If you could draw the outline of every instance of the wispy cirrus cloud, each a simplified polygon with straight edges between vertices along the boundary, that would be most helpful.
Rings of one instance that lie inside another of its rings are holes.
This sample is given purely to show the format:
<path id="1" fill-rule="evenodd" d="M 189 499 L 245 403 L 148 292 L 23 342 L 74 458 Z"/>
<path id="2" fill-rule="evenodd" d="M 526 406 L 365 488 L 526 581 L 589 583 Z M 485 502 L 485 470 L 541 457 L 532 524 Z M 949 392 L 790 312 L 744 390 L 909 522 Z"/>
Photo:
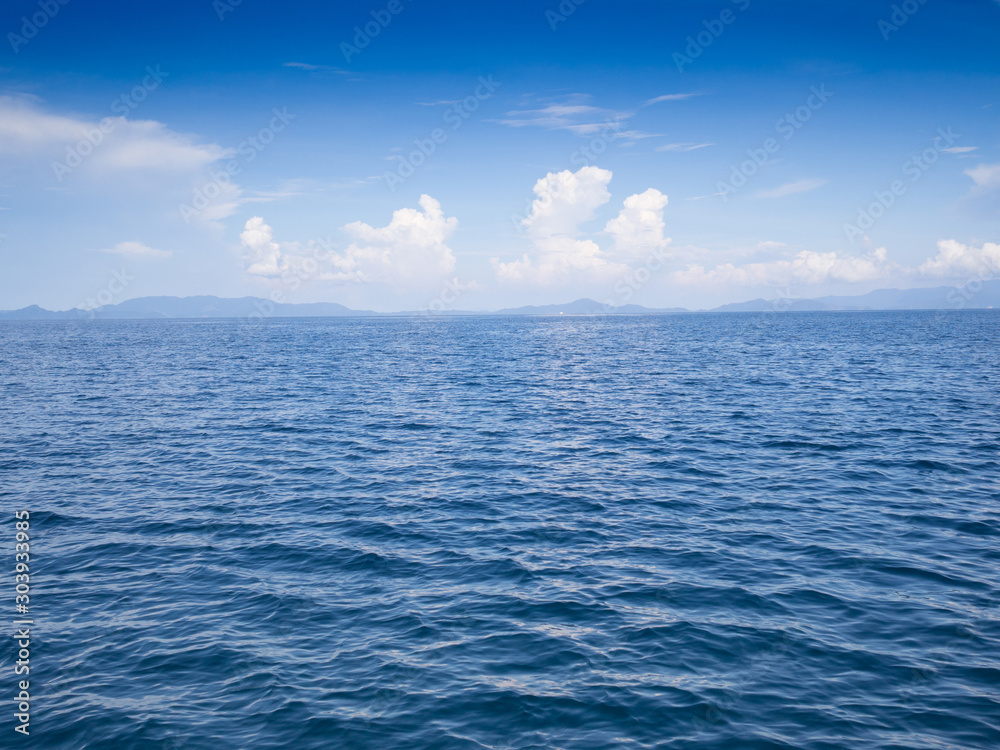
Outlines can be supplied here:
<path id="1" fill-rule="evenodd" d="M 302 62 L 286 62 L 282 64 L 285 67 L 300 69 L 307 71 L 328 71 L 343 75 L 349 75 L 351 71 L 346 71 L 342 69 L 330 66 L 318 64 L 314 64 Z"/>
<path id="2" fill-rule="evenodd" d="M 626 111 L 619 111 L 595 106 L 589 103 L 590 97 L 584 94 L 572 94 L 559 101 L 551 101 L 535 108 L 507 111 L 504 119 L 498 120 L 500 124 L 515 128 L 530 127 L 537 127 L 549 130 L 565 130 L 580 136 L 588 136 L 596 134 L 607 128 L 610 123 L 624 123 L 635 113 Z"/>
<path id="3" fill-rule="evenodd" d="M 87 152 L 86 161 L 95 167 L 108 171 L 140 171 L 181 173 L 199 170 L 233 154 L 233 150 L 211 143 L 203 143 L 191 136 L 175 132 L 162 123 L 151 120 L 133 120 L 118 116 L 92 120 L 45 111 L 37 98 L 0 96 L 0 153 L 21 157 L 50 153 L 61 148 L 72 148 Z"/>
<path id="4" fill-rule="evenodd" d="M 689 142 L 687 143 L 675 143 L 658 146 L 653 150 L 660 152 L 685 152 L 697 150 L 703 148 L 714 146 L 715 144 L 710 142 L 700 143 Z"/>
<path id="5" fill-rule="evenodd" d="M 809 178 L 787 183 L 772 189 L 757 191 L 754 196 L 761 199 L 774 199 L 811 191 L 829 183 L 829 180 L 822 178 Z"/>
<path id="6" fill-rule="evenodd" d="M 658 103 L 674 101 L 680 101 L 703 95 L 699 92 L 689 92 L 683 93 L 667 94 L 652 98 L 646 101 L 643 106 L 650 106 Z"/>
<path id="7" fill-rule="evenodd" d="M 156 258 L 160 259 L 170 257 L 173 253 L 169 251 L 152 248 L 138 241 L 125 241 L 117 244 L 112 247 L 99 249 L 99 252 L 120 255 L 125 257 L 138 258 Z"/>
<path id="8" fill-rule="evenodd" d="M 541 100 L 535 107 L 508 111 L 503 119 L 495 121 L 510 128 L 535 127 L 551 130 L 564 130 L 582 137 L 590 137 L 601 133 L 613 126 L 616 130 L 615 140 L 629 146 L 639 140 L 662 137 L 663 133 L 651 133 L 636 129 L 624 129 L 630 120 L 642 109 L 656 103 L 681 100 L 700 95 L 696 93 L 667 94 L 648 100 L 635 110 L 618 110 L 597 106 L 591 103 L 591 96 L 580 93 L 574 93 L 555 100 Z"/>

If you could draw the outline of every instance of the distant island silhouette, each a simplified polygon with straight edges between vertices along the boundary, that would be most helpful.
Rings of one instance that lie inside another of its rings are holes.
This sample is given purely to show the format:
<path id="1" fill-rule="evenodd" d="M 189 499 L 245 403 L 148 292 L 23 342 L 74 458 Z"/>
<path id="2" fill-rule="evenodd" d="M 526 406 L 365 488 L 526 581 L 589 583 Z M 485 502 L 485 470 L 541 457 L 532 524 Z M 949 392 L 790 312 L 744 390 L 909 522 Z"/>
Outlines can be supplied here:
<path id="1" fill-rule="evenodd" d="M 480 315 L 547 315 L 662 314 L 704 312 L 758 312 L 944 310 L 1000 308 L 1000 280 L 989 280 L 959 287 L 939 287 L 902 290 L 882 289 L 858 296 L 828 296 L 811 299 L 783 298 L 768 300 L 760 298 L 745 302 L 728 304 L 709 310 L 692 310 L 677 307 L 651 308 L 633 304 L 616 306 L 584 298 L 567 303 L 509 308 L 493 311 L 460 310 L 380 312 L 352 309 L 333 302 L 301 303 L 278 303 L 259 297 L 224 298 L 213 296 L 155 296 L 134 298 L 117 304 L 100 306 L 92 310 L 73 309 L 54 312 L 34 305 L 16 310 L 0 311 L 0 320 L 169 319 L 337 317 L 377 316 L 382 317 L 416 316 L 445 317 Z"/>

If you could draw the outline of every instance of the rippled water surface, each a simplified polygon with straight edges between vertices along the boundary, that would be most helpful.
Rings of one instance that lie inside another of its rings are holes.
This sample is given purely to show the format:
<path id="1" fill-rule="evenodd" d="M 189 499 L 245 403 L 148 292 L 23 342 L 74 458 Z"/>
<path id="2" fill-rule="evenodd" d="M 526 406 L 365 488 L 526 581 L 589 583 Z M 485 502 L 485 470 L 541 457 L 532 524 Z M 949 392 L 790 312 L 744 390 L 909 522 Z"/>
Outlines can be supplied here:
<path id="1" fill-rule="evenodd" d="M 1 324 L 3 545 L 12 549 L 14 508 L 32 511 L 32 733 L 24 748 L 458 748 L 1000 748 L 1000 312 L 532 318 L 282 320 L 249 329 L 234 320 Z M 10 642 L 0 651 L 4 694 L 13 695 Z M 14 720 L 5 715 L 2 745 L 10 746 Z"/>

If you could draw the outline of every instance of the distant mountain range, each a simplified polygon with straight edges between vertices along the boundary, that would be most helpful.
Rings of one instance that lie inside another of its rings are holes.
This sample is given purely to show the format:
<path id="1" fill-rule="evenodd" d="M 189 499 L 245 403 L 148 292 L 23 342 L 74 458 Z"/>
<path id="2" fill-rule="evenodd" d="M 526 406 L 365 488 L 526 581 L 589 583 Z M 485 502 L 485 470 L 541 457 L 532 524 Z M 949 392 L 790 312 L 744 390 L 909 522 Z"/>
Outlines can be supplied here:
<path id="1" fill-rule="evenodd" d="M 297 304 L 275 303 L 258 297 L 226 298 L 210 296 L 176 297 L 161 296 L 134 298 L 115 305 L 106 305 L 87 311 L 76 308 L 64 311 L 49 311 L 35 305 L 18 310 L 0 312 L 0 319 L 68 319 L 83 320 L 96 318 L 103 319 L 163 319 L 186 318 L 244 318 L 252 316 L 277 317 L 318 317 L 378 315 L 368 311 L 355 311 L 336 303 L 317 303 Z"/>
<path id="2" fill-rule="evenodd" d="M 74 308 L 66 311 L 50 311 L 35 305 L 12 311 L 0 311 L 0 319 L 41 320 L 136 319 L 188 319 L 278 317 L 410 316 L 430 314 L 417 311 L 386 313 L 351 309 L 336 303 L 307 303 L 303 304 L 275 303 L 258 297 L 222 298 L 212 296 L 176 297 L 137 297 L 115 305 L 105 305 L 89 311 Z M 456 310 L 429 313 L 434 316 L 499 315 L 617 314 L 650 314 L 672 312 L 688 312 L 685 308 L 656 309 L 633 305 L 611 307 L 589 299 L 581 299 L 567 304 L 523 307 L 500 310 L 496 312 Z"/>
<path id="3" fill-rule="evenodd" d="M 1000 280 L 983 281 L 981 287 L 973 283 L 962 288 L 950 287 L 938 287 L 903 290 L 893 289 L 882 289 L 858 296 L 829 296 L 812 299 L 806 299 L 770 301 L 759 299 L 747 302 L 724 305 L 713 311 L 718 312 L 747 312 L 777 310 L 802 311 L 866 311 L 889 310 L 928 310 L 970 308 L 975 309 L 1000 308 Z"/>
<path id="4" fill-rule="evenodd" d="M 0 320 L 169 319 L 184 319 L 282 317 L 409 316 L 428 313 L 413 312 L 381 313 L 351 309 L 336 303 L 274 303 L 258 297 L 222 298 L 211 296 L 177 297 L 162 296 L 137 298 L 87 311 L 76 308 L 64 311 L 50 311 L 35 305 L 12 311 L 0 311 Z M 1000 279 L 960 288 L 942 287 L 903 290 L 885 289 L 858 296 L 830 296 L 813 299 L 766 300 L 762 299 L 725 305 L 706 312 L 829 311 L 925 310 L 970 308 L 975 309 L 1000 308 Z M 570 303 L 502 309 L 494 312 L 457 310 L 431 314 L 435 316 L 498 315 L 584 315 L 607 314 L 660 314 L 693 312 L 684 308 L 649 308 L 638 305 L 610 306 L 585 298 Z"/>

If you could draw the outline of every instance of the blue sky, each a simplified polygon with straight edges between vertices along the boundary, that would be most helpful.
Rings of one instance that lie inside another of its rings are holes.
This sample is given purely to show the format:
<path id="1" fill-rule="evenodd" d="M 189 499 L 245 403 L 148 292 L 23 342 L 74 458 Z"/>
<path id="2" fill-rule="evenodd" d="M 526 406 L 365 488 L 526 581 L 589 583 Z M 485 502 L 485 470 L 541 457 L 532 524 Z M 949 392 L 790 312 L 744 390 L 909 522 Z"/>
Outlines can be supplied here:
<path id="1" fill-rule="evenodd" d="M 270 295 L 284 301 L 333 301 L 366 309 L 481 309 L 591 297 L 614 304 L 701 308 L 744 299 L 863 293 L 875 288 L 959 284 L 1000 272 L 1000 57 L 998 0 L 807 3 L 781 0 L 518 2 L 483 4 L 405 0 L 336 3 L 186 0 L 164 4 L 39 0 L 7 3 L 0 16 L 0 203 L 0 309 L 37 303 L 55 310 L 154 294 Z"/>

